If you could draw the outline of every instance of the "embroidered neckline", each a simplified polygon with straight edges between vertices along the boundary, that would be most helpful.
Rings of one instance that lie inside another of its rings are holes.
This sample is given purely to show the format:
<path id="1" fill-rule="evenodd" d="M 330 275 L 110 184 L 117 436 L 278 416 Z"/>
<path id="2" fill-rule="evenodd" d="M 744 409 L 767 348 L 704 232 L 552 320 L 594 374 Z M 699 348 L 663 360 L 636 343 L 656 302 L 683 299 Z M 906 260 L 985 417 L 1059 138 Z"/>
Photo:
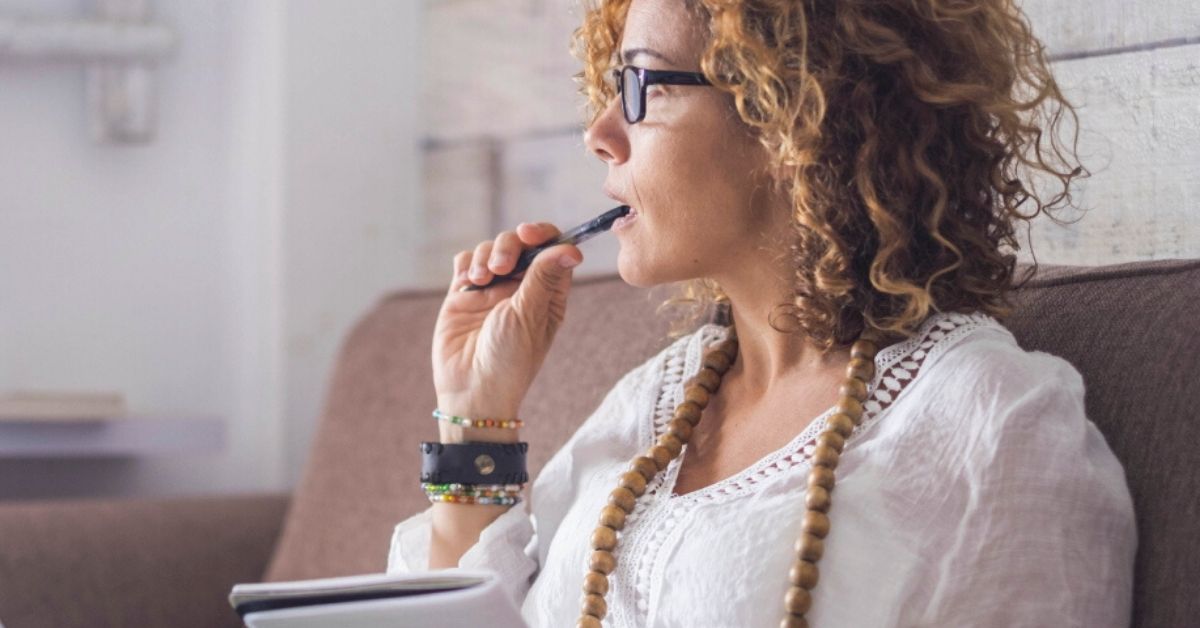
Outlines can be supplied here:
<path id="1" fill-rule="evenodd" d="M 884 348 L 875 356 L 875 374 L 868 386 L 868 398 L 864 403 L 864 418 L 847 439 L 846 447 L 851 447 L 907 389 L 931 355 L 938 354 L 955 343 L 945 341 L 957 339 L 980 327 L 999 325 L 995 319 L 983 313 L 934 313 L 926 319 L 911 338 Z M 646 493 L 657 492 L 669 486 L 668 500 L 702 504 L 721 501 L 752 491 L 755 486 L 792 467 L 808 464 L 815 449 L 817 437 L 835 412 L 835 407 L 830 407 L 813 419 L 805 429 L 786 444 L 733 475 L 684 495 L 674 494 L 674 486 L 688 446 L 656 479 Z M 675 409 L 683 398 L 683 383 L 700 371 L 704 350 L 728 338 L 729 328 L 708 322 L 694 336 L 665 361 L 648 447 L 665 431 Z"/>

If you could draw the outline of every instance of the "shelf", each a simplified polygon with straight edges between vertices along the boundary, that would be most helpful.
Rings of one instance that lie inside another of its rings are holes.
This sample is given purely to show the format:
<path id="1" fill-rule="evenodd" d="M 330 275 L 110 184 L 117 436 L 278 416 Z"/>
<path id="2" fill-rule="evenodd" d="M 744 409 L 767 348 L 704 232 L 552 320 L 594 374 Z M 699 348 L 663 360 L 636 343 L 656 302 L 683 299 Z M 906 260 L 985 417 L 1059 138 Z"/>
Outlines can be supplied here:
<path id="1" fill-rule="evenodd" d="M 0 459 L 29 458 L 141 457 L 174 454 L 195 454 L 216 453 L 223 449 L 225 437 L 225 422 L 217 417 L 127 417 L 110 419 L 95 419 L 72 421 L 37 419 L 0 421 Z"/>

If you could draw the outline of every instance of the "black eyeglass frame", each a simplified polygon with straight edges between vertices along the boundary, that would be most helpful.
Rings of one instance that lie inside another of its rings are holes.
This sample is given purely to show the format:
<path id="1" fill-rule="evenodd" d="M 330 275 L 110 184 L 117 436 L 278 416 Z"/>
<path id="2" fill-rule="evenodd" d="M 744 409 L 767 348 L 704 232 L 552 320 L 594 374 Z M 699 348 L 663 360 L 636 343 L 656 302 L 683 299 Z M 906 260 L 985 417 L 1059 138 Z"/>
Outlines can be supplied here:
<path id="1" fill-rule="evenodd" d="M 711 85 L 711 83 L 702 73 L 696 72 L 661 70 L 650 70 L 630 65 L 626 65 L 612 70 L 617 92 L 621 99 L 622 111 L 626 120 L 630 124 L 635 124 L 645 119 L 646 111 L 646 90 L 649 85 L 659 84 L 676 85 Z M 638 114 L 635 119 L 631 119 L 624 90 L 624 76 L 625 72 L 633 72 L 637 78 L 639 87 L 638 102 Z"/>

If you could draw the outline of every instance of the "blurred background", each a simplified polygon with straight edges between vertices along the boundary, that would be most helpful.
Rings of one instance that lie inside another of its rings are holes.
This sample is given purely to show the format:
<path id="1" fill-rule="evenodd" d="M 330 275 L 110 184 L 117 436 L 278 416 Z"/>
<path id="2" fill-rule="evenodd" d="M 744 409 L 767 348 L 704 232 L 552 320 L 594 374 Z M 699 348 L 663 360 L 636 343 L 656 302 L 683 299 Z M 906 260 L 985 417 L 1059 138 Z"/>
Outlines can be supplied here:
<path id="1" fill-rule="evenodd" d="M 567 45 L 583 11 L 578 0 L 0 0 L 0 499 L 108 496 L 157 496 L 291 490 L 306 461 L 336 352 L 348 330 L 375 302 L 395 290 L 446 287 L 453 254 L 528 219 L 570 227 L 612 206 L 600 190 L 607 170 L 582 144 L 583 102 L 571 77 L 579 68 Z M 1063 227 L 1042 219 L 1029 235 L 1039 262 L 1090 265 L 1200 255 L 1200 5 L 1189 0 L 1024 0 L 1035 30 L 1048 46 L 1057 76 L 1080 113 L 1080 154 L 1095 175 L 1078 189 L 1079 222 Z M 602 237 L 589 242 L 575 277 L 615 272 L 616 240 Z M 428 346 L 413 352 L 428 361 Z"/>

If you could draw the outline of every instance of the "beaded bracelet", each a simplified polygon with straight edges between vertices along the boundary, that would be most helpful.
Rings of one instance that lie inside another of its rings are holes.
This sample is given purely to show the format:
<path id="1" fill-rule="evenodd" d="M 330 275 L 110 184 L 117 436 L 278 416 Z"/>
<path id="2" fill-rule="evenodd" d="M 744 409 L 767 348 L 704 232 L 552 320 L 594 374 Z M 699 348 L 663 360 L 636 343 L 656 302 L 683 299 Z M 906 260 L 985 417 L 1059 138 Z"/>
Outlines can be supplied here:
<path id="1" fill-rule="evenodd" d="M 435 408 L 432 415 L 435 420 L 445 420 L 451 423 L 465 427 L 488 428 L 518 429 L 524 426 L 524 422 L 519 419 L 474 419 L 446 414 Z"/>
<path id="2" fill-rule="evenodd" d="M 520 502 L 519 492 L 523 489 L 523 484 L 507 485 L 474 485 L 422 483 L 422 486 L 431 502 L 472 503 L 483 504 L 514 505 Z"/>
<path id="3" fill-rule="evenodd" d="M 421 488 L 425 490 L 425 495 L 433 502 L 482 503 L 504 504 L 510 506 L 520 501 L 520 492 L 524 488 L 524 484 L 435 484 L 426 482 L 421 484 Z"/>
<path id="4" fill-rule="evenodd" d="M 445 495 L 430 495 L 429 498 L 432 503 L 442 502 L 472 504 L 493 505 L 515 505 L 521 502 L 521 497 L 479 497 L 467 496 Z"/>
<path id="5" fill-rule="evenodd" d="M 426 483 L 420 484 L 427 493 L 432 492 L 459 494 L 479 494 L 518 493 L 524 488 L 524 484 L 507 484 L 479 485 L 448 483 Z"/>
<path id="6" fill-rule="evenodd" d="M 474 488 L 458 489 L 432 488 L 428 485 L 423 485 L 423 489 L 427 496 L 431 498 L 444 496 L 448 496 L 470 498 L 510 498 L 517 497 L 523 488 L 519 487 L 515 489 L 478 489 Z"/>

